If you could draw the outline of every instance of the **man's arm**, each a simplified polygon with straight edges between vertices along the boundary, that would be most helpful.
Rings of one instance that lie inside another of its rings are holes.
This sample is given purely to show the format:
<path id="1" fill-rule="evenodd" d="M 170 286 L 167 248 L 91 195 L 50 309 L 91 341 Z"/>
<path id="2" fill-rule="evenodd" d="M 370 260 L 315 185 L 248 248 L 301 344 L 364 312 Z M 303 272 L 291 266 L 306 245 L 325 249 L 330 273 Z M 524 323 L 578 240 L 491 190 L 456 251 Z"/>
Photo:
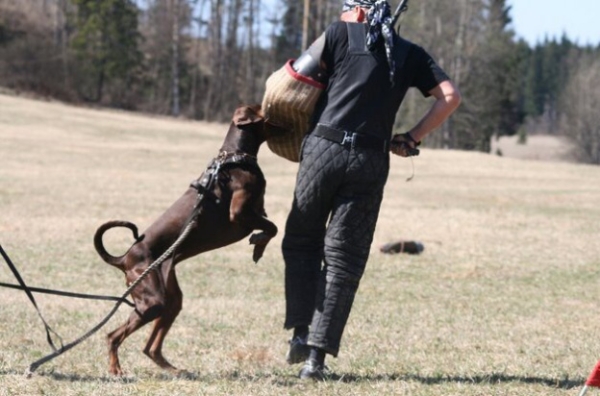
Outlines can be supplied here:
<path id="1" fill-rule="evenodd" d="M 423 139 L 444 122 L 456 109 L 459 105 L 462 99 L 459 90 L 450 80 L 446 80 L 428 92 L 435 98 L 435 101 L 430 109 L 425 115 L 412 129 L 407 132 L 408 136 L 401 134 L 394 135 L 392 139 L 391 151 L 395 154 L 402 156 L 406 156 L 406 152 L 402 148 L 404 142 L 412 148 L 416 148 L 416 142 L 420 142 Z"/>

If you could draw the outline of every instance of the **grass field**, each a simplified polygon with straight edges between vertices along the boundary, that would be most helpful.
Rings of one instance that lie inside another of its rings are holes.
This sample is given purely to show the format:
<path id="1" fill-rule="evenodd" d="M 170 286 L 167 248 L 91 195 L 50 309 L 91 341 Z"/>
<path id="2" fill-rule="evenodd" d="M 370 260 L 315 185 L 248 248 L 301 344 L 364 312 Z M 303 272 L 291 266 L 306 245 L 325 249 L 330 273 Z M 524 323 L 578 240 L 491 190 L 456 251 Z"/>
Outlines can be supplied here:
<path id="1" fill-rule="evenodd" d="M 105 334 L 125 321 L 130 309 L 123 306 L 103 329 L 79 346 L 39 368 L 30 379 L 22 375 L 29 364 L 50 352 L 41 322 L 23 292 L 0 287 L 0 395 L 524 395 L 576 395 L 600 355 L 600 168 L 559 162 L 521 160 L 470 152 L 425 150 L 414 161 L 414 180 L 405 182 L 412 172 L 410 160 L 394 157 L 371 257 L 344 336 L 340 357 L 327 363 L 340 380 L 323 383 L 304 383 L 296 379 L 299 366 L 287 366 L 284 359 L 289 335 L 284 329 L 283 270 L 280 245 L 297 166 L 278 158 L 263 147 L 258 159 L 268 180 L 266 210 L 281 231 L 257 266 L 251 261 L 251 248 L 246 241 L 190 259 L 177 268 L 184 295 L 184 308 L 167 338 L 164 351 L 173 364 L 192 373 L 187 378 L 175 378 L 159 370 L 141 351 L 150 327 L 135 333 L 121 348 L 121 362 L 126 373 L 122 379 L 108 376 Z M 185 190 L 217 153 L 228 126 L 108 111 L 96 111 L 0 94 L 0 241 L 30 286 L 96 294 L 119 295 L 126 289 L 121 272 L 101 262 L 91 243 L 96 227 L 110 219 L 127 219 L 144 229 Z M 112 303 L 80 300 L 37 294 L 38 307 L 66 344 L 90 329 L 110 311 Z M 380 254 L 379 245 L 400 239 L 421 240 L 426 250 L 419 256 Z M 131 242 L 131 234 L 117 230 L 108 234 L 106 244 L 112 253 L 124 252 Z M 0 282 L 16 283 L 7 266 L 0 262 Z"/>

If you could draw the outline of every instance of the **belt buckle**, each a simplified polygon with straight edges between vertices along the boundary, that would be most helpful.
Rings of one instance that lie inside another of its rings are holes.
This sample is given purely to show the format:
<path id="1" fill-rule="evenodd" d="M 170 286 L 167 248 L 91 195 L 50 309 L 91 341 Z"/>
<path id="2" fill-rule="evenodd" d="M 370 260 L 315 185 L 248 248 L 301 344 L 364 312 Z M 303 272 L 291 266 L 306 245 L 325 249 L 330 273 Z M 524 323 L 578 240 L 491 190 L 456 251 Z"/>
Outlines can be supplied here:
<path id="1" fill-rule="evenodd" d="M 343 139 L 341 143 L 342 146 L 346 147 L 347 144 L 350 144 L 350 148 L 353 149 L 355 148 L 356 137 L 356 133 L 349 133 L 348 131 L 344 131 L 344 135 Z"/>

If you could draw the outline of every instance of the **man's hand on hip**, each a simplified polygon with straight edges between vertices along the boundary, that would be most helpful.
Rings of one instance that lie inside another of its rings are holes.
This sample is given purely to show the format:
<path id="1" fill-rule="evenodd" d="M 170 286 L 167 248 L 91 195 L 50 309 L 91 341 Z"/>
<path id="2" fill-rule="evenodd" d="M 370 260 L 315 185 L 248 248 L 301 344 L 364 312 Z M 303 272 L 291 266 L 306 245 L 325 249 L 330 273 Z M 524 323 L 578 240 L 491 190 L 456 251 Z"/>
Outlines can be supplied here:
<path id="1" fill-rule="evenodd" d="M 398 155 L 402 157 L 406 157 L 415 156 L 419 155 L 420 151 L 417 147 L 420 143 L 413 139 L 409 133 L 395 134 L 391 140 L 390 149 L 393 154 Z"/>

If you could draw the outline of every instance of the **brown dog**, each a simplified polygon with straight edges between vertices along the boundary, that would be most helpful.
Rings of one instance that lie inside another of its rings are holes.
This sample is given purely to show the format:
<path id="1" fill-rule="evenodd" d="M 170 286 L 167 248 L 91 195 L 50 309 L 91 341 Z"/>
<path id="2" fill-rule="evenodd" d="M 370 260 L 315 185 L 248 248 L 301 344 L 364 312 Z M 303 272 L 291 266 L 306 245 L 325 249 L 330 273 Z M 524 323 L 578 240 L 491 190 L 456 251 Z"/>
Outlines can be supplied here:
<path id="1" fill-rule="evenodd" d="M 255 159 L 260 146 L 266 140 L 267 132 L 259 107 L 244 106 L 236 109 L 228 133 L 218 155 L 201 176 L 182 196 L 138 238 L 136 225 L 125 221 L 112 221 L 99 226 L 94 238 L 95 249 L 104 261 L 125 272 L 127 285 L 133 282 L 176 241 L 192 214 L 196 213 L 197 224 L 174 253 L 161 265 L 160 270 L 150 272 L 131 292 L 136 306 L 126 323 L 107 335 L 109 350 L 109 372 L 116 375 L 122 374 L 118 356 L 118 348 L 126 338 L 145 324 L 154 321 L 154 326 L 143 352 L 163 369 L 178 372 L 162 355 L 162 346 L 166 335 L 182 307 L 182 293 L 175 276 L 175 265 L 181 261 L 201 253 L 228 245 L 243 239 L 254 230 L 262 231 L 251 236 L 250 243 L 254 244 L 253 261 L 259 261 L 270 239 L 276 235 L 277 227 L 265 218 L 264 197 L 266 181 Z M 102 238 L 105 231 L 115 227 L 126 227 L 131 229 L 137 241 L 121 258 L 110 255 L 103 246 Z M 204 196 L 199 202 L 199 192 Z"/>

